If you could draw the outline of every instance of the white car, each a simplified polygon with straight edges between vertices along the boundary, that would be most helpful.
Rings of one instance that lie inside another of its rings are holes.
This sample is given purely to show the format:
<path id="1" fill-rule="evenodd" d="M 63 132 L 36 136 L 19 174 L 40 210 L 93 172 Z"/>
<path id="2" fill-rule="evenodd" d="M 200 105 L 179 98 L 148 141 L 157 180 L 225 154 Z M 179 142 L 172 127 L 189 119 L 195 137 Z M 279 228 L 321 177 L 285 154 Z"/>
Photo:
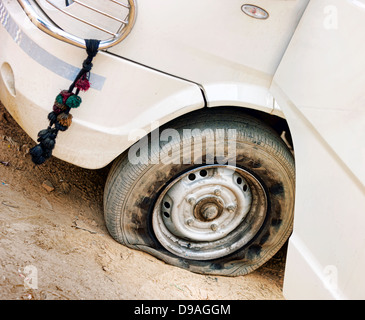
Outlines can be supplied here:
<path id="1" fill-rule="evenodd" d="M 269 260 L 290 237 L 284 280 L 284 296 L 288 299 L 361 299 L 365 298 L 365 149 L 365 44 L 363 38 L 365 27 L 365 0 L 253 0 L 249 2 L 234 0 L 165 1 L 159 0 L 0 0 L 0 100 L 25 131 L 42 146 L 42 128 L 54 134 L 50 150 L 41 162 L 51 155 L 81 167 L 92 169 L 102 168 L 113 162 L 106 185 L 104 203 L 106 224 L 111 236 L 124 245 L 147 252 L 168 263 L 197 273 L 234 276 L 247 274 Z M 71 87 L 87 55 L 85 39 L 97 39 L 98 51 L 87 74 L 91 88 L 86 92 Z M 69 107 L 65 113 L 56 108 L 66 106 L 68 97 L 57 95 L 61 92 L 77 97 L 82 104 L 77 108 Z"/>

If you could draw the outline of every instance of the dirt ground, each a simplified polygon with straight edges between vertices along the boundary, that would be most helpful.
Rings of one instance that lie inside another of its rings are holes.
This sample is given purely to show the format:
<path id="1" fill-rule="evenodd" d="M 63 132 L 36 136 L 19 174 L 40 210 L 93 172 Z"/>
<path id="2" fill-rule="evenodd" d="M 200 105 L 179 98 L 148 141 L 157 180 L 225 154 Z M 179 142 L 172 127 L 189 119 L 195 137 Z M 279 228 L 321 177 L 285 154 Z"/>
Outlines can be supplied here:
<path id="1" fill-rule="evenodd" d="M 0 103 L 0 280 L 0 300 L 104 300 L 127 299 L 222 300 L 283 300 L 282 290 L 286 251 L 286 245 L 268 262 L 259 269 L 248 275 L 234 278 L 199 275 L 166 264 L 147 254 L 124 247 L 112 239 L 108 233 L 103 220 L 103 191 L 108 169 L 94 170 L 83 169 L 53 158 L 41 166 L 34 166 L 30 159 L 29 148 L 36 145 L 20 128 Z"/>

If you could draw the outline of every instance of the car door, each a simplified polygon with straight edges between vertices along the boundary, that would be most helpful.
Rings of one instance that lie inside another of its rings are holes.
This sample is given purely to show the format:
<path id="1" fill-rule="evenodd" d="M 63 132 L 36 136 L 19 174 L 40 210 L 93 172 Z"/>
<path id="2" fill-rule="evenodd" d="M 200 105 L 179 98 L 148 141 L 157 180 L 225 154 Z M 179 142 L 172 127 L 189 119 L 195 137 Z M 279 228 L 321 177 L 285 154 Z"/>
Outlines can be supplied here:
<path id="1" fill-rule="evenodd" d="M 365 224 L 365 83 L 365 0 L 323 0 L 321 1 L 310 1 L 274 77 L 270 90 L 286 116 L 293 137 L 296 163 L 296 199 L 294 219 L 294 230 L 289 242 L 287 261 L 284 283 L 284 296 L 289 299 L 361 299 L 365 298 L 365 277 L 363 271 L 365 267 L 365 234 L 362 229 Z"/>

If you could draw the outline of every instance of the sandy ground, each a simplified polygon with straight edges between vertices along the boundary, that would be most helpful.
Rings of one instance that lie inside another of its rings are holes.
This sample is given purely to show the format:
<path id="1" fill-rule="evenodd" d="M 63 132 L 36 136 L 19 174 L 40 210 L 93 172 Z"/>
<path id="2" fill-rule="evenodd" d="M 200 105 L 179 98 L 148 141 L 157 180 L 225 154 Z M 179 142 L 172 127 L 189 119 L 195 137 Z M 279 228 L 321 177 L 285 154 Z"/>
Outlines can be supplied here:
<path id="1" fill-rule="evenodd" d="M 107 232 L 103 219 L 102 196 L 108 168 L 100 170 L 84 170 L 54 158 L 41 166 L 33 166 L 29 154 L 29 148 L 35 144 L 15 122 L 1 104 L 0 107 L 0 299 L 5 300 L 29 299 L 33 300 L 130 299 L 219 300 L 223 299 L 238 300 L 252 300 L 263 299 L 280 300 L 284 299 L 282 292 L 286 250 L 285 245 L 268 263 L 249 275 L 234 278 L 198 275 L 166 264 L 147 254 L 124 247 L 113 240 Z"/>

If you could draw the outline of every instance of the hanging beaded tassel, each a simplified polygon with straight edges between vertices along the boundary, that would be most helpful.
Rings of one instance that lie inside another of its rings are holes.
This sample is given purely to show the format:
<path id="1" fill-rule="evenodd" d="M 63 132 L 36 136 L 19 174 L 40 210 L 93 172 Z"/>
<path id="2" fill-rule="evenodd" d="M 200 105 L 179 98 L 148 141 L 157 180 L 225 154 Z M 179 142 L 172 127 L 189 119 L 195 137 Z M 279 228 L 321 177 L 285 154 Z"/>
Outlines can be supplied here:
<path id="1" fill-rule="evenodd" d="M 55 140 L 59 131 L 64 131 L 68 129 L 72 122 L 72 116 L 70 113 L 71 109 L 79 107 L 82 101 L 81 97 L 79 95 L 79 91 L 87 91 L 90 87 L 89 79 L 90 75 L 90 71 L 93 65 L 92 62 L 98 51 L 100 41 L 92 39 L 85 39 L 86 46 L 86 50 L 88 57 L 84 60 L 82 68 L 72 84 L 71 85 L 68 90 L 62 90 L 56 97 L 53 107 L 53 111 L 48 114 L 49 125 L 47 129 L 41 130 L 38 134 L 38 140 L 39 144 L 29 150 L 32 157 L 33 162 L 38 165 L 43 163 L 52 156 L 52 150 L 54 149 L 56 141 Z"/>

